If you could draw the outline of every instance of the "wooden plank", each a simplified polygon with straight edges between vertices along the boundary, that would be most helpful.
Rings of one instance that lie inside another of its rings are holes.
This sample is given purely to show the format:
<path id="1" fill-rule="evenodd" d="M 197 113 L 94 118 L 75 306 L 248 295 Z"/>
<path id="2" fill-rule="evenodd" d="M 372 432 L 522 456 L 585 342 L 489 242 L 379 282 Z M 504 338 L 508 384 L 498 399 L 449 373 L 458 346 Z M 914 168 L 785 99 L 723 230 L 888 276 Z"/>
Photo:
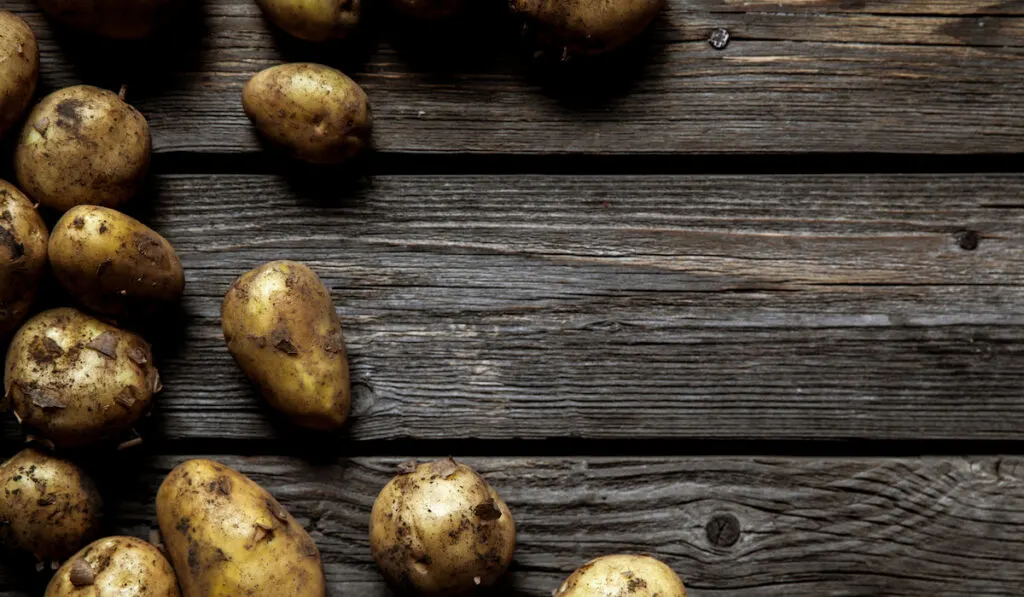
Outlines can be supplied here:
<path id="1" fill-rule="evenodd" d="M 354 417 L 343 436 L 351 440 L 568 437 L 643 439 L 945 438 L 1018 440 L 1024 425 L 1024 368 L 1024 175 L 630 176 L 382 176 L 355 190 L 330 186 L 322 197 L 277 176 L 160 176 L 156 195 L 141 217 L 175 243 L 186 269 L 185 318 L 171 334 L 155 338 L 165 388 L 146 436 L 167 439 L 288 437 L 254 395 L 225 350 L 219 324 L 219 303 L 235 276 L 264 261 L 287 257 L 309 262 L 329 286 L 344 323 L 354 379 Z M 438 424 L 440 412 L 458 424 Z M 11 423 L 3 437 L 16 437 Z"/>
<path id="2" fill-rule="evenodd" d="M 1024 10 L 1020 1 L 945 0 L 941 2 L 806 0 L 766 1 L 674 0 L 645 43 L 612 60 L 593 67 L 548 70 L 531 64 L 512 27 L 500 16 L 481 15 L 478 22 L 416 45 L 407 32 L 385 31 L 379 43 L 324 49 L 299 46 L 271 33 L 251 0 L 206 0 L 201 11 L 173 29 L 173 38 L 140 48 L 55 33 L 30 0 L 11 0 L 9 8 L 27 17 L 41 39 L 44 90 L 84 82 L 115 88 L 129 82 L 132 99 L 153 123 L 155 151 L 250 152 L 260 147 L 240 107 L 240 88 L 255 71 L 284 60 L 316 60 L 341 66 L 366 87 L 374 103 L 377 149 L 387 152 L 681 154 L 825 152 L 1006 153 L 1024 152 Z M 723 52 L 712 50 L 705 39 L 718 26 L 730 29 L 734 42 Z"/>
<path id="3" fill-rule="evenodd" d="M 971 595 L 1019 597 L 1024 583 L 1024 463 L 1019 457 L 861 460 L 843 459 L 713 458 L 466 459 L 490 481 L 509 504 L 518 525 L 518 546 L 506 594 L 545 597 L 576 567 L 592 557 L 617 551 L 648 552 L 666 560 L 686 581 L 693 596 L 767 597 Z M 298 459 L 221 457 L 221 461 L 243 471 L 272 492 L 310 532 L 322 550 L 331 595 L 390 596 L 380 581 L 368 549 L 367 526 L 373 499 L 394 472 L 399 459 L 332 459 L 314 465 Z M 147 538 L 155 525 L 154 495 L 161 478 L 183 457 L 156 457 L 116 469 L 105 481 L 117 483 L 117 497 L 108 511 L 109 530 Z M 732 515 L 739 524 L 739 535 L 734 545 L 712 542 L 706 530 L 711 520 Z M 0 596 L 25 597 L 27 577 L 0 563 Z"/>

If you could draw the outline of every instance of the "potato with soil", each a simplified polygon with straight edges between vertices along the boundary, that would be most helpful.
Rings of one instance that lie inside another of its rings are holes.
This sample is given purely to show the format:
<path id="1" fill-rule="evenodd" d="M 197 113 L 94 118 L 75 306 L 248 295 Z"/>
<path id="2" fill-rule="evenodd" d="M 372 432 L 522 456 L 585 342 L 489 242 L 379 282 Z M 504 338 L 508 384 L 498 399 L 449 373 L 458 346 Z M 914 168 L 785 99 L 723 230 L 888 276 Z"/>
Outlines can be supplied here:
<path id="1" fill-rule="evenodd" d="M 270 494 L 246 476 L 221 464 L 208 460 L 189 460 L 172 470 L 159 489 L 157 497 L 157 517 L 166 550 L 177 574 L 184 597 L 231 596 L 262 597 L 324 597 L 325 581 L 318 548 L 310 536 Z"/>
<path id="2" fill-rule="evenodd" d="M 466 0 L 391 0 L 392 8 L 401 15 L 412 18 L 431 20 L 450 18 L 462 12 L 467 6 Z"/>
<path id="3" fill-rule="evenodd" d="M 135 196 L 143 185 L 150 162 L 151 144 L 149 128 L 146 119 L 117 94 L 91 86 L 81 85 L 60 90 L 47 96 L 32 110 L 22 131 L 15 153 L 15 170 L 19 187 L 30 197 L 42 205 L 60 211 L 65 211 L 76 205 L 90 204 L 116 208 Z"/>
<path id="4" fill-rule="evenodd" d="M 598 2 L 590 0 L 509 0 L 512 11 L 523 19 L 525 25 L 524 30 L 540 46 L 555 50 L 563 56 L 586 55 L 595 55 L 616 49 L 643 32 L 665 6 L 665 0 L 610 0 Z"/>
<path id="5" fill-rule="evenodd" d="M 686 592 L 682 581 L 668 566 L 656 559 L 643 555 L 619 554 L 602 557 L 591 561 L 574 572 L 554 594 L 554 597 L 606 597 L 610 595 L 627 595 L 631 597 L 686 597 Z"/>
<path id="6" fill-rule="evenodd" d="M 256 268 L 239 277 L 226 294 L 221 311 L 223 332 L 230 352 L 242 370 L 258 387 L 271 406 L 299 425 L 319 430 L 337 430 L 346 422 L 350 407 L 350 386 L 348 362 L 340 321 L 326 287 L 311 269 L 300 263 L 289 261 L 275 261 Z"/>
<path id="7" fill-rule="evenodd" d="M 21 18 L 8 11 L 0 11 L 0 138 L 22 115 L 31 101 L 37 84 L 39 71 L 39 53 L 36 39 L 32 30 Z"/>
<path id="8" fill-rule="evenodd" d="M 101 520 L 102 500 L 94 484 L 84 471 L 72 463 L 52 457 L 34 449 L 25 449 L 0 466 L 0 545 L 13 550 L 30 553 L 40 561 L 62 560 L 74 553 L 98 532 Z"/>
<path id="9" fill-rule="evenodd" d="M 372 126 L 372 117 L 366 93 L 359 85 L 338 70 L 322 65 L 307 63 L 296 63 L 276 66 L 257 73 L 243 88 L 243 105 L 245 112 L 263 137 L 295 158 L 315 164 L 342 163 L 359 154 L 369 143 Z"/>
<path id="10" fill-rule="evenodd" d="M 29 199 L 11 184 L 0 179 L 0 339 L 6 339 L 24 320 L 35 297 L 39 283 L 46 271 L 48 232 L 45 224 Z"/>
<path id="11" fill-rule="evenodd" d="M 182 4 L 181 0 L 38 0 L 39 5 L 55 19 L 75 28 L 100 36 L 117 39 L 140 39 L 151 35 L 169 20 Z"/>
<path id="12" fill-rule="evenodd" d="M 153 394 L 160 389 L 159 376 L 154 366 L 150 346 L 140 337 L 69 308 L 48 310 L 30 319 L 15 335 L 7 352 L 5 374 L 5 393 L 10 399 L 15 414 L 25 427 L 39 433 L 61 447 L 78 447 L 116 437 L 126 431 L 151 409 Z"/>
<path id="13" fill-rule="evenodd" d="M 270 22 L 292 36 L 306 41 L 319 42 L 348 37 L 356 28 L 359 23 L 361 15 L 361 0 L 256 0 L 264 15 Z"/>
<path id="14" fill-rule="evenodd" d="M 56 277 L 69 293 L 89 309 L 111 315 L 147 315 L 178 300 L 184 288 L 184 272 L 174 249 L 166 239 L 137 220 L 112 209 L 90 205 L 75 207 L 66 212 L 54 227 L 48 245 L 51 265 Z"/>
<path id="15" fill-rule="evenodd" d="M 493 585 L 511 564 L 516 541 L 515 523 L 507 506 L 494 489 L 473 469 L 450 458 L 417 466 L 413 462 L 403 465 L 401 472 L 381 491 L 372 509 L 370 525 L 370 541 L 372 554 L 389 584 L 400 593 L 427 597 L 474 595 L 477 587 Z"/>
<path id="16" fill-rule="evenodd" d="M 47 587 L 44 597 L 181 597 L 173 568 L 161 552 L 151 544 L 135 537 L 114 536 L 98 540 L 84 548 L 67 561 L 56 573 Z"/>

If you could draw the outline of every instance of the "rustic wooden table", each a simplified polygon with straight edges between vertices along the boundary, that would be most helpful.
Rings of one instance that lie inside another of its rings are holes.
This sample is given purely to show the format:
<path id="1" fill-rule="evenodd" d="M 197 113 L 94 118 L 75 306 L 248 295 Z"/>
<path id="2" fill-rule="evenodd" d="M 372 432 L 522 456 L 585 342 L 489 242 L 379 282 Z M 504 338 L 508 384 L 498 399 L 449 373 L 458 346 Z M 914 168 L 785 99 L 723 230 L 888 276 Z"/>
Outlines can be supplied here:
<path id="1" fill-rule="evenodd" d="M 520 540 L 507 594 L 546 597 L 571 570 L 590 557 L 619 550 L 652 552 L 672 564 L 696 596 L 1024 595 L 1024 31 L 1022 0 L 677 0 L 643 42 L 601 66 L 552 69 L 532 64 L 511 31 L 481 8 L 476 30 L 433 36 L 387 30 L 347 47 L 315 50 L 269 33 L 252 0 L 208 0 L 159 43 L 126 47 L 58 31 L 26 0 L 3 0 L 36 29 L 43 53 L 42 92 L 81 81 L 115 89 L 123 83 L 154 129 L 154 183 L 131 209 L 177 246 L 189 282 L 182 313 L 154 338 L 166 388 L 136 450 L 85 457 L 107 494 L 108 530 L 146 537 L 155 526 L 154 489 L 171 466 L 193 455 L 212 456 L 247 473 L 274 493 L 310 531 L 322 549 L 332 595 L 385 596 L 367 546 L 367 521 L 373 499 L 400 460 L 453 454 L 480 468 L 505 497 L 519 522 Z M 327 282 L 344 321 L 353 370 L 354 412 L 345 433 L 313 438 L 275 422 L 234 366 L 222 342 L 218 314 L 221 297 L 238 273 L 275 257 L 304 260 Z M 377 152 L 360 166 L 362 180 L 328 168 L 315 175 L 284 166 L 263 152 L 240 106 L 240 87 L 255 71 L 284 60 L 318 60 L 341 66 L 366 87 L 375 107 Z M 0 564 L 0 595 L 24 597 L 46 581 L 12 564 Z M 4 455 L 14 452 L 21 434 L 7 419 L 0 427 Z M 724 51 L 709 47 L 708 35 L 721 26 L 733 35 Z"/>

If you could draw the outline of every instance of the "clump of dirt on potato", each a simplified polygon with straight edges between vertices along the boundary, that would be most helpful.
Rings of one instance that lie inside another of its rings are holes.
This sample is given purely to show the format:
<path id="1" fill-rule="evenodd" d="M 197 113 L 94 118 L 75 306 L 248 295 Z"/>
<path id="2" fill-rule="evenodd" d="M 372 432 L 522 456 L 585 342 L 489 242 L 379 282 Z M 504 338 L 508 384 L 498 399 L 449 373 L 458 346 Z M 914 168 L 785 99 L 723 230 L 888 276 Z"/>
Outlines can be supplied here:
<path id="1" fill-rule="evenodd" d="M 39 72 L 39 53 L 36 38 L 30 27 L 19 17 L 8 11 L 0 11 L 0 138 L 21 116 L 28 107 L 36 88 Z"/>
<path id="2" fill-rule="evenodd" d="M 658 560 L 649 556 L 628 554 L 616 554 L 595 559 L 576 570 L 554 594 L 554 597 L 606 597 L 610 595 L 620 595 L 624 597 L 686 597 L 686 592 L 682 582 L 672 569 Z"/>
<path id="3" fill-rule="evenodd" d="M 96 541 L 84 548 L 64 563 L 48 584 L 44 597 L 180 597 L 180 592 L 173 568 L 161 552 L 148 542 L 133 537 L 113 536 Z"/>
<path id="4" fill-rule="evenodd" d="M 45 272 L 47 257 L 48 232 L 44 222 L 28 198 L 8 182 L 0 180 L 0 339 L 5 340 L 23 322 L 36 295 L 38 285 Z"/>

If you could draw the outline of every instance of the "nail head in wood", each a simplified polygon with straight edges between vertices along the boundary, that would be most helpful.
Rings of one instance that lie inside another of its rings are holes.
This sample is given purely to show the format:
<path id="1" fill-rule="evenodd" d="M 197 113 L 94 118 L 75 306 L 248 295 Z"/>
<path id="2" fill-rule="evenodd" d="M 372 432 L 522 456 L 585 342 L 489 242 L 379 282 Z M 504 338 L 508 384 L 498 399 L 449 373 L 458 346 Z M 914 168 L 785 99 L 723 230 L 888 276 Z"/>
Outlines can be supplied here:
<path id="1" fill-rule="evenodd" d="M 708 41 L 711 46 L 712 47 L 717 50 L 723 50 L 728 46 L 730 39 L 730 34 L 728 30 L 724 28 L 719 28 L 713 31 Z"/>

